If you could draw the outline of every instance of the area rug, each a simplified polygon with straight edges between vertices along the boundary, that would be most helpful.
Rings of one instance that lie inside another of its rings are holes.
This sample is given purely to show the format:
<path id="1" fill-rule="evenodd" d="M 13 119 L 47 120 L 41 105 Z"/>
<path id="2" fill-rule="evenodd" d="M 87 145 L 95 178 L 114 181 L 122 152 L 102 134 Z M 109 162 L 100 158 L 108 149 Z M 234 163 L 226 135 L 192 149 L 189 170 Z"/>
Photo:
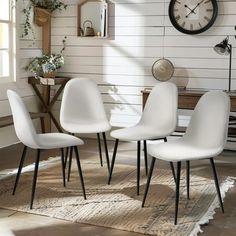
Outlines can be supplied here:
<path id="1" fill-rule="evenodd" d="M 192 235 L 197 235 L 201 230 L 199 225 L 207 223 L 213 217 L 215 208 L 219 206 L 215 188 L 210 169 L 207 175 L 202 173 L 201 169 L 192 171 L 191 176 L 190 200 L 186 201 L 186 195 L 185 172 L 182 172 L 178 225 L 173 224 L 174 220 L 175 184 L 170 170 L 161 169 L 157 168 L 154 172 L 145 208 L 141 208 L 141 204 L 146 181 L 145 175 L 141 175 L 141 187 L 140 196 L 136 196 L 136 170 L 135 166 L 120 165 L 115 165 L 113 177 L 111 185 L 107 185 L 107 171 L 106 167 L 100 167 L 98 163 L 82 161 L 82 166 L 84 177 L 87 196 L 87 200 L 83 200 L 78 174 L 75 163 L 73 164 L 71 180 L 65 189 L 62 185 L 61 169 L 59 159 L 56 158 L 53 165 L 43 165 L 48 168 L 41 168 L 39 173 L 33 211 L 29 209 L 32 179 L 32 172 L 27 172 L 22 174 L 15 196 L 11 195 L 15 177 L 13 175 L 0 181 L 0 207 L 25 212 L 47 216 L 60 219 L 129 231 L 152 235 L 164 236 L 173 235 L 177 236 Z M 220 176 L 222 197 L 224 197 L 228 189 L 233 186 L 234 182 L 233 178 Z"/>

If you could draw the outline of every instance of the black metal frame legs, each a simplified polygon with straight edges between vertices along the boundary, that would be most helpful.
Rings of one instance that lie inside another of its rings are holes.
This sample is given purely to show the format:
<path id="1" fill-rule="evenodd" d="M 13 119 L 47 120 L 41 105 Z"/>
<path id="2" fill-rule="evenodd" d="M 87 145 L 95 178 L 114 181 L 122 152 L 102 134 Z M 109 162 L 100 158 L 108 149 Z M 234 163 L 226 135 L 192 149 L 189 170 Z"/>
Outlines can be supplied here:
<path id="1" fill-rule="evenodd" d="M 144 206 L 146 199 L 149 188 L 152 175 L 156 159 L 157 158 L 152 157 L 152 161 L 149 169 L 147 181 L 146 185 L 143 199 L 142 203 L 142 207 L 144 207 Z"/>
<path id="2" fill-rule="evenodd" d="M 180 190 L 181 167 L 181 161 L 178 161 L 177 163 L 176 178 L 176 187 L 175 206 L 175 215 L 174 224 L 176 225 L 177 223 L 179 206 Z M 221 195 L 220 190 L 218 179 L 214 162 L 213 158 L 210 158 L 210 161 L 213 173 L 214 179 L 218 197 L 220 204 L 222 212 L 224 213 L 224 208 L 222 199 Z M 147 183 L 146 184 L 145 191 L 142 203 L 142 207 L 144 207 L 144 206 L 149 188 L 152 175 L 155 163 L 156 158 L 153 157 L 148 175 Z M 190 186 L 189 188 L 190 182 L 190 161 L 186 161 L 186 175 L 187 195 L 187 199 L 189 199 L 190 193 Z M 171 161 L 170 164 L 171 162 L 173 166 L 173 164 Z"/>
<path id="3" fill-rule="evenodd" d="M 30 204 L 30 209 L 32 209 L 34 200 L 36 187 L 37 181 L 38 172 L 40 157 L 41 150 L 39 149 L 37 149 L 37 155 L 35 163 L 34 173 L 33 175 L 32 190 Z M 13 190 L 13 195 L 15 194 L 16 190 L 20 177 L 24 162 L 28 146 L 24 146 L 24 147 L 18 170 Z M 84 199 L 86 199 L 86 196 L 84 183 L 81 166 L 80 163 L 78 151 L 78 150 L 76 146 L 71 148 L 71 157 L 72 155 L 73 148 L 75 150 L 76 158 L 78 169 L 79 174 L 82 188 L 83 192 Z M 60 149 L 61 153 L 61 165 L 62 170 L 63 182 L 64 187 L 66 186 L 65 169 L 65 163 L 64 152 L 63 148 Z"/>
<path id="4" fill-rule="evenodd" d="M 189 201 L 190 197 L 190 161 L 186 161 L 186 178 L 187 192 L 187 198 Z"/>
<path id="5" fill-rule="evenodd" d="M 137 195 L 139 195 L 140 185 L 140 172 L 141 154 L 141 141 L 137 141 Z M 108 185 L 110 184 L 114 167 L 116 155 L 119 142 L 119 139 L 116 139 L 112 158 L 110 171 L 108 181 Z M 147 150 L 146 140 L 143 141 L 144 147 L 144 153 L 145 169 L 147 175 L 148 169 Z"/>
<path id="6" fill-rule="evenodd" d="M 109 176 L 108 181 L 108 185 L 110 185 L 111 180 L 114 166 L 115 162 L 116 155 L 119 142 L 119 139 L 116 139 L 114 148 L 113 153 L 111 165 Z"/>
<path id="7" fill-rule="evenodd" d="M 100 163 L 101 167 L 103 167 L 102 151 L 101 142 L 100 135 L 101 134 L 97 133 L 97 138 L 99 151 Z"/>
<path id="8" fill-rule="evenodd" d="M 147 148 L 147 144 L 146 140 L 143 140 L 144 150 L 144 155 L 145 167 L 145 171 L 147 177 L 148 174 L 148 161 Z"/>
<path id="9" fill-rule="evenodd" d="M 31 198 L 30 209 L 34 208 L 33 207 L 33 204 L 35 193 L 37 178 L 38 173 L 38 169 L 40 158 L 40 149 L 37 149 L 37 156 L 35 164 L 34 176 L 33 176 L 32 191 Z"/>
<path id="10" fill-rule="evenodd" d="M 24 146 L 24 148 L 22 154 L 22 155 L 19 166 L 16 178 L 13 190 L 13 193 L 11 194 L 15 195 L 15 193 L 20 177 L 24 162 L 27 150 L 27 146 Z"/>
<path id="11" fill-rule="evenodd" d="M 139 195 L 140 181 L 140 163 L 141 149 L 140 151 L 141 147 L 141 142 L 139 141 L 137 141 L 137 195 Z"/>
<path id="12" fill-rule="evenodd" d="M 106 136 L 105 132 L 102 133 L 104 143 L 104 147 L 105 151 L 106 159 L 108 171 L 110 174 L 110 163 L 108 150 Z M 103 166 L 102 150 L 101 140 L 100 135 L 100 133 L 97 133 L 98 146 L 99 152 L 100 161 L 100 165 Z"/>
<path id="13" fill-rule="evenodd" d="M 104 143 L 104 147 L 105 151 L 106 159 L 108 171 L 110 174 L 110 163 L 108 150 L 106 136 L 105 132 L 102 133 Z M 103 164 L 102 149 L 100 133 L 97 133 L 98 149 L 99 151 L 100 165 L 103 166 Z M 69 160 L 68 173 L 67 180 L 69 183 L 70 177 L 71 168 L 72 156 L 72 150 L 70 147 L 70 155 Z M 65 159 L 66 161 L 67 163 L 67 155 Z M 66 168 L 66 163 L 65 166 Z"/>
<path id="14" fill-rule="evenodd" d="M 218 197 L 220 204 L 222 212 L 223 214 L 224 212 L 224 207 L 221 195 L 220 190 L 218 179 L 216 170 L 215 165 L 213 158 L 210 158 L 210 161 L 214 177 L 215 184 L 217 192 Z"/>
<path id="15" fill-rule="evenodd" d="M 110 173 L 110 164 L 108 150 L 106 136 L 105 132 L 102 133 L 103 137 L 104 145 L 105 149 L 106 159 L 107 163 L 108 173 Z"/>
<path id="16" fill-rule="evenodd" d="M 63 186 L 66 187 L 66 183 L 65 172 L 65 165 L 64 156 L 64 152 L 63 148 L 59 149 L 61 150 L 61 164 L 62 170 L 63 182 Z"/>
<path id="17" fill-rule="evenodd" d="M 176 226 L 177 223 L 178 212 L 179 204 L 179 189 L 180 185 L 181 169 L 181 162 L 177 162 L 177 170 L 176 185 L 176 190 L 175 205 L 175 218 L 174 222 Z"/>
<path id="18" fill-rule="evenodd" d="M 82 189 L 84 198 L 86 201 L 86 195 L 84 182 L 82 173 L 82 169 L 81 168 L 79 155 L 77 146 L 74 146 L 75 153 L 76 155 L 76 159 L 77 163 L 78 171 L 80 178 Z"/>

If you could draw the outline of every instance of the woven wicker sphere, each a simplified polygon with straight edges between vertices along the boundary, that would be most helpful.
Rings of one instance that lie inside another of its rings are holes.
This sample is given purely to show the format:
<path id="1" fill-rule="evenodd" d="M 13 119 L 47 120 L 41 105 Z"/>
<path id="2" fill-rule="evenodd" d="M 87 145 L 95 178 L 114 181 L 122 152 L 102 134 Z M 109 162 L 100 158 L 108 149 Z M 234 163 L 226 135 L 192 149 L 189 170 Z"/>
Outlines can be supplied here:
<path id="1" fill-rule="evenodd" d="M 152 67 L 152 73 L 154 77 L 155 78 L 160 81 L 166 81 L 170 79 L 173 75 L 174 71 L 174 67 L 172 63 L 167 59 L 166 59 L 163 58 L 156 61 L 155 61 Z"/>

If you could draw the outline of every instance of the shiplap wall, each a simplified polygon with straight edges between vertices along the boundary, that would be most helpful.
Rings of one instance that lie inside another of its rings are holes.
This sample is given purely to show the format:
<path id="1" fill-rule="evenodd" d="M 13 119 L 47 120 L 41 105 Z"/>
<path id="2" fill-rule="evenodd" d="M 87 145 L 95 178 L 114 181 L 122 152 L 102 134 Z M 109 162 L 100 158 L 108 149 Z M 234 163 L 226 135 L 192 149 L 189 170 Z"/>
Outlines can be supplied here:
<path id="1" fill-rule="evenodd" d="M 169 1 L 161 0 L 115 0 L 109 3 L 109 31 L 110 37 L 106 39 L 77 38 L 77 5 L 80 0 L 64 0 L 68 5 L 67 10 L 53 15 L 52 22 L 52 52 L 59 52 L 62 46 L 62 38 L 67 35 L 67 45 L 65 53 L 66 64 L 60 72 L 64 75 L 69 75 L 73 77 L 88 77 L 97 82 L 102 93 L 107 113 L 113 125 L 118 126 L 131 125 L 138 121 L 142 108 L 141 90 L 157 83 L 151 74 L 151 67 L 154 61 L 164 56 L 170 59 L 176 67 L 173 81 L 179 85 L 185 85 L 189 88 L 226 89 L 228 84 L 228 58 L 217 55 L 211 48 L 229 34 L 235 50 L 234 28 L 236 21 L 236 0 L 218 0 L 219 10 L 219 15 L 213 27 L 201 35 L 192 36 L 181 34 L 173 28 L 169 20 L 168 13 Z M 36 38 L 34 42 L 31 36 L 19 40 L 19 49 L 17 53 L 18 65 L 18 75 L 16 83 L 0 85 L 0 116 L 10 114 L 9 106 L 6 97 L 6 88 L 14 88 L 19 92 L 33 109 L 37 109 L 32 106 L 33 91 L 27 83 L 28 74 L 24 69 L 30 58 L 41 54 L 41 28 L 35 26 Z M 5 128 L 0 131 L 0 146 L 6 145 L 15 142 L 16 138 L 13 129 Z M 23 1 L 18 0 L 18 24 L 22 27 L 24 16 L 21 11 Z M 236 88 L 235 78 L 236 70 L 235 54 L 233 54 L 233 88 Z M 58 101 L 54 109 L 57 114 L 59 113 L 60 101 Z M 18 34 L 21 35 L 20 28 Z"/>
<path id="2" fill-rule="evenodd" d="M 155 85 L 158 82 L 151 76 L 151 67 L 154 61 L 164 56 L 170 59 L 175 66 L 175 73 L 172 80 L 179 85 L 187 85 L 187 88 L 222 89 L 226 89 L 228 84 L 228 58 L 217 55 L 213 50 L 213 46 L 221 41 L 226 35 L 230 35 L 233 46 L 235 46 L 235 40 L 233 36 L 235 33 L 234 27 L 236 24 L 236 1 L 232 0 L 218 1 L 219 10 L 219 14 L 213 27 L 203 34 L 193 36 L 185 35 L 177 31 L 171 24 L 168 15 L 168 11 L 169 1 L 161 0 L 115 0 L 109 3 L 109 33 L 110 37 L 107 39 L 94 39 L 77 37 L 77 8 L 78 0 L 67 0 L 68 7 L 66 11 L 56 15 L 52 20 L 52 51 L 59 51 L 61 48 L 61 42 L 64 35 L 67 35 L 67 43 L 65 54 L 65 65 L 61 71 L 62 74 L 69 75 L 73 77 L 88 77 L 97 82 L 102 93 L 107 113 L 113 125 L 118 126 L 131 125 L 138 121 L 142 110 L 141 90 L 147 87 Z M 236 76 L 236 63 L 233 59 L 233 67 L 232 76 L 234 80 Z M 233 82 L 233 88 L 236 88 L 236 84 Z M 59 109 L 59 105 L 54 109 Z"/>

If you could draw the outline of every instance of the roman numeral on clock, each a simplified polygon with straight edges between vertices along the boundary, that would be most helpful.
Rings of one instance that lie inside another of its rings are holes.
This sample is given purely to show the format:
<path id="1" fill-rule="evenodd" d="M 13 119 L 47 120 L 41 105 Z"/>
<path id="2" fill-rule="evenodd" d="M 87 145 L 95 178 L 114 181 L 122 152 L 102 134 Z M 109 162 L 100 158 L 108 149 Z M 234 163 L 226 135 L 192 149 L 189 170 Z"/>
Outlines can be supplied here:
<path id="1" fill-rule="evenodd" d="M 179 21 L 181 17 L 179 16 L 181 15 L 179 15 L 175 17 L 176 21 Z"/>

